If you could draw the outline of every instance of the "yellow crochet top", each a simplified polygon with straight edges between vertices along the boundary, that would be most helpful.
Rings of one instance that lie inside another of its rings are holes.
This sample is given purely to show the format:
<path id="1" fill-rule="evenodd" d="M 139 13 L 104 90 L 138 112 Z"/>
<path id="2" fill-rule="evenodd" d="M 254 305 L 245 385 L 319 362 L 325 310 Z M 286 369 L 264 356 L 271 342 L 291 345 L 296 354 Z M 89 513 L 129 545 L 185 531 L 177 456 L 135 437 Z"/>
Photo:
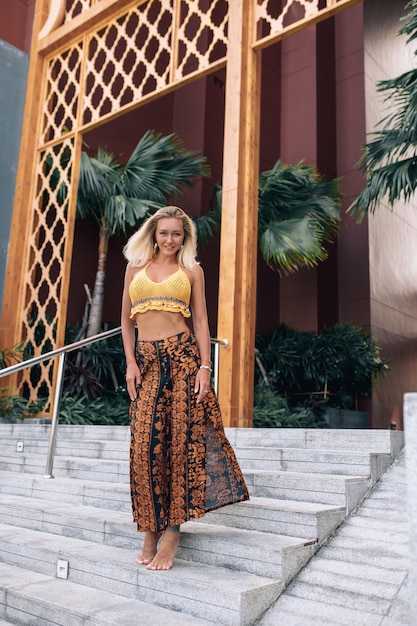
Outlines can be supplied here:
<path id="1" fill-rule="evenodd" d="M 154 282 L 148 278 L 146 271 L 150 263 L 141 270 L 135 274 L 129 286 L 129 293 L 132 304 L 131 310 L 130 319 L 134 319 L 136 314 L 145 312 L 149 310 L 161 310 L 171 312 L 180 312 L 186 318 L 192 316 L 189 307 L 191 292 L 191 285 L 187 275 L 179 266 L 177 271 L 166 279 L 160 282 Z"/>

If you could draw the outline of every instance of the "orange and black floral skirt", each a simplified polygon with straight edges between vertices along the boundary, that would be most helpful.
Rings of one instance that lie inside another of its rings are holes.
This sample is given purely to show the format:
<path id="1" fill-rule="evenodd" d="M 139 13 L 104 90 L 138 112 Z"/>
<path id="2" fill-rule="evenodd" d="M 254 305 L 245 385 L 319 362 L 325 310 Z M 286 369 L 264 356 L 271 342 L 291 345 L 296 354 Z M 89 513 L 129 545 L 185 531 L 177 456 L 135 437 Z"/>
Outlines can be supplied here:
<path id="1" fill-rule="evenodd" d="M 188 331 L 167 339 L 149 342 L 137 341 L 136 356 L 142 379 L 137 398 L 131 405 L 130 412 L 131 434 L 130 457 L 130 470 L 133 517 L 140 531 L 162 531 L 168 526 L 175 526 L 190 520 L 201 518 L 208 511 L 233 503 L 249 499 L 248 491 L 232 448 L 225 435 L 218 403 L 212 388 L 201 402 L 197 404 L 194 389 L 195 378 L 199 367 L 199 351 L 194 335 Z"/>

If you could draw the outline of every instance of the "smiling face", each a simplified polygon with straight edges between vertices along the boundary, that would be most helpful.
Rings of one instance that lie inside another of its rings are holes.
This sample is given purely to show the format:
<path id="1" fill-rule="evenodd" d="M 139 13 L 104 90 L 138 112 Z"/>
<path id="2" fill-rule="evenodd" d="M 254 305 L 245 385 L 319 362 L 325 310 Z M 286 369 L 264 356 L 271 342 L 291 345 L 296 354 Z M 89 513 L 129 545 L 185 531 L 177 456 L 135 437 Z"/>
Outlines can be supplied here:
<path id="1" fill-rule="evenodd" d="M 159 253 L 169 256 L 176 256 L 184 240 L 184 230 L 182 222 L 180 219 L 172 217 L 173 218 L 168 217 L 158 220 L 157 227 L 155 231 L 154 237 L 159 249 Z"/>

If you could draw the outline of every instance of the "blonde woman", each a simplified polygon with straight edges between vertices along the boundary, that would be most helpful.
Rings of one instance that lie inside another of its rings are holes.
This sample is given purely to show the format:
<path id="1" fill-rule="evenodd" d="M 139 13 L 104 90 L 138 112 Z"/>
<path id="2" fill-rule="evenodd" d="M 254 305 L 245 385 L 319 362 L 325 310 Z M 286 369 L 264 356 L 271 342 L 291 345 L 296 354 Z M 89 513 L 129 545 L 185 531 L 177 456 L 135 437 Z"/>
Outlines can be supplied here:
<path id="1" fill-rule="evenodd" d="M 203 269 L 196 261 L 196 237 L 194 224 L 182 209 L 168 205 L 152 215 L 129 240 L 123 251 L 127 260 L 121 318 L 123 342 L 127 365 L 126 382 L 131 404 L 130 413 L 131 425 L 130 470 L 133 517 L 140 532 L 145 532 L 142 552 L 135 561 L 151 570 L 167 570 L 172 567 L 179 541 L 181 524 L 204 516 L 207 511 L 249 498 L 247 488 L 233 451 L 225 435 L 218 403 L 211 385 L 210 339 L 206 306 Z M 192 313 L 193 333 L 185 321 Z"/>

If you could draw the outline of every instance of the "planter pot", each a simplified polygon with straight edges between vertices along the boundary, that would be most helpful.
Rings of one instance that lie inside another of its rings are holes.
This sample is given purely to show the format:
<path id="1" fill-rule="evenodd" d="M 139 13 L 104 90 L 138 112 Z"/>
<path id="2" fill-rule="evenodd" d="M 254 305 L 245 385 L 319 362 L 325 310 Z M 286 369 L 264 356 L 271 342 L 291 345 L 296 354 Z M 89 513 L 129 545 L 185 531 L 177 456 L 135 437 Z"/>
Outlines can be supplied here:
<path id="1" fill-rule="evenodd" d="M 340 429 L 368 429 L 368 413 L 364 411 L 347 410 L 335 408 L 327 408 L 324 414 L 324 418 L 327 423 L 329 428 Z"/>

